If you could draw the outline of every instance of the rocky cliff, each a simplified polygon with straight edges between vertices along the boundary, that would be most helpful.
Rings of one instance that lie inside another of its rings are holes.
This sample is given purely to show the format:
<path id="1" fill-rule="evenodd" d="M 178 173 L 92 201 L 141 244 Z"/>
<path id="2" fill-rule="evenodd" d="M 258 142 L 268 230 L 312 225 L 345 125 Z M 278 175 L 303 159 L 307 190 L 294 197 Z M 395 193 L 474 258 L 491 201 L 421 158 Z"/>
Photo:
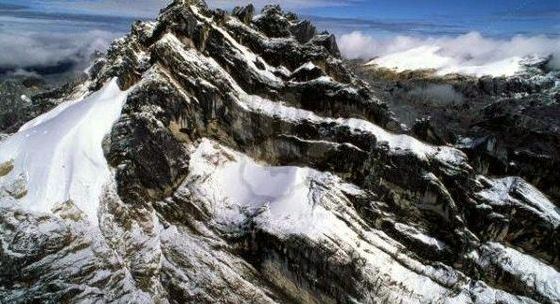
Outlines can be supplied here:
<path id="1" fill-rule="evenodd" d="M 317 32 L 311 24 L 270 5 L 257 15 L 252 6 L 226 11 L 208 9 L 202 1 L 178 0 L 163 10 L 156 22 L 136 22 L 129 35 L 115 42 L 104 58 L 98 59 L 89 71 L 90 78 L 56 103 L 57 107 L 25 124 L 18 132 L 0 142 L 0 301 L 8 303 L 501 303 L 558 303 L 560 299 L 560 209 L 536 188 L 518 177 L 491 178 L 477 174 L 465 153 L 452 147 L 431 145 L 407 135 L 384 103 L 343 65 L 334 36 Z"/>
<path id="2" fill-rule="evenodd" d="M 416 70 L 399 72 L 357 62 L 350 62 L 351 69 L 370 84 L 380 97 L 396 113 L 399 120 L 409 125 L 412 133 L 429 142 L 436 144 L 450 143 L 467 152 L 476 171 L 482 174 L 495 176 L 514 175 L 522 176 L 557 201 L 560 197 L 560 189 L 556 182 L 560 176 L 560 71 L 548 67 L 552 57 L 532 57 L 524 59 L 521 71 L 511 76 L 487 76 L 477 77 L 457 74 L 439 75 L 427 70 Z"/>

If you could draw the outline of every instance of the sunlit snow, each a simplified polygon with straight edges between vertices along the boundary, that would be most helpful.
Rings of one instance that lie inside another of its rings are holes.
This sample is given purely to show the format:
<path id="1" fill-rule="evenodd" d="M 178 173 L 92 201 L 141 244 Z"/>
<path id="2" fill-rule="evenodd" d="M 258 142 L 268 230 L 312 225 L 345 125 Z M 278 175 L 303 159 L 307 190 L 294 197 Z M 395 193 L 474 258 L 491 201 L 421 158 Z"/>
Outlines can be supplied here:
<path id="1" fill-rule="evenodd" d="M 520 57 L 512 57 L 501 60 L 476 65 L 458 61 L 457 59 L 450 57 L 441 54 L 441 48 L 437 46 L 421 46 L 406 51 L 398 52 L 377 58 L 369 62 L 368 65 L 374 65 L 400 72 L 408 70 L 434 70 L 437 75 L 460 74 L 475 76 L 479 77 L 487 75 L 494 76 L 512 76 L 522 71 L 522 64 L 523 59 Z"/>
<path id="2" fill-rule="evenodd" d="M 214 211 L 217 221 L 224 225 L 231 226 L 239 226 L 251 215 L 257 215 L 255 221 L 262 224 L 263 228 L 273 230 L 277 233 L 313 234 L 324 232 L 330 228 L 324 225 L 331 225 L 337 222 L 336 218 L 321 206 L 314 206 L 312 196 L 319 195 L 312 190 L 312 180 L 321 180 L 326 183 L 337 181 L 332 187 L 343 188 L 351 192 L 354 186 L 340 182 L 336 177 L 307 168 L 293 167 L 277 167 L 261 166 L 249 158 L 243 155 L 216 145 L 210 140 L 203 140 L 196 150 L 191 156 L 190 175 L 186 182 L 201 197 L 211 198 L 217 206 Z"/>
<path id="3" fill-rule="evenodd" d="M 103 186 L 108 180 L 110 173 L 102 148 L 103 139 L 119 116 L 127 94 L 119 89 L 116 79 L 112 79 L 100 90 L 88 96 L 64 103 L 24 125 L 18 132 L 0 144 L 0 164 L 12 161 L 15 168 L 5 177 L 0 178 L 0 186 L 5 186 L 18 180 L 24 180 L 27 193 L 17 200 L 24 209 L 41 212 L 49 212 L 56 205 L 70 200 L 89 217 L 92 222 L 96 222 L 99 197 Z"/>
<path id="4" fill-rule="evenodd" d="M 262 165 L 243 154 L 224 147 L 217 143 L 204 138 L 191 155 L 188 177 L 180 188 L 192 197 L 198 198 L 212 215 L 212 221 L 224 229 L 234 231 L 249 221 L 258 228 L 279 237 L 300 236 L 316 242 L 332 244 L 353 252 L 363 260 L 363 266 L 359 271 L 365 275 L 375 275 L 388 278 L 405 289 L 415 291 L 418 298 L 425 301 L 437 297 L 453 299 L 448 303 L 463 302 L 463 294 L 449 294 L 444 287 L 428 278 L 424 274 L 437 272 L 437 268 L 426 266 L 401 254 L 402 247 L 382 232 L 375 229 L 359 233 L 362 224 L 352 207 L 346 207 L 351 204 L 346 195 L 348 192 L 358 196 L 364 193 L 357 186 L 345 183 L 336 176 L 308 168 L 285 166 L 281 167 Z M 438 246 L 444 245 L 417 232 L 414 236 L 421 241 Z M 334 253 L 333 258 L 342 258 Z"/>

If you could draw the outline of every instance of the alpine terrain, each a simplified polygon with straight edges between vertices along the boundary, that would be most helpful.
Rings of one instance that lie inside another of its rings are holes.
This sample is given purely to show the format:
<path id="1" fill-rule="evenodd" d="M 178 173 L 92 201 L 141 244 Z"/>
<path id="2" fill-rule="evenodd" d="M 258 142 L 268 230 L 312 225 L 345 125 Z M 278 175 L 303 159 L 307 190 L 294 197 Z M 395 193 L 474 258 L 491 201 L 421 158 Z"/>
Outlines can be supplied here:
<path id="1" fill-rule="evenodd" d="M 546 183 L 534 186 L 521 177 L 480 170 L 466 153 L 444 142 L 430 144 L 415 138 L 368 85 L 353 74 L 342 59 L 333 35 L 317 32 L 313 25 L 273 5 L 256 14 L 252 5 L 229 12 L 209 9 L 202 0 L 176 0 L 153 22 L 136 22 L 127 36 L 114 42 L 109 51 L 88 69 L 89 79 L 54 94 L 41 96 L 50 100 L 41 111 L 31 111 L 17 132 L 0 136 L 0 303 L 560 303 L 560 209 Z"/>

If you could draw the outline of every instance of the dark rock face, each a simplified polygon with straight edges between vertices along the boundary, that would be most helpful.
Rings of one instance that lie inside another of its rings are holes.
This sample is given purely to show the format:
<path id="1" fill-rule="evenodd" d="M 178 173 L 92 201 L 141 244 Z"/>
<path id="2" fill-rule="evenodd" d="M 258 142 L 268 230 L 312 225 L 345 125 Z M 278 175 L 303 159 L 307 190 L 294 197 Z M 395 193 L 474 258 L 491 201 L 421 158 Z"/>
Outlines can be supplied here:
<path id="1" fill-rule="evenodd" d="M 256 19 L 254 22 L 258 29 L 266 35 L 271 38 L 290 37 L 290 21 L 287 16 L 283 13 L 282 9 L 277 5 L 266 5 L 261 14 Z"/>
<path id="2" fill-rule="evenodd" d="M 558 100 L 560 89 L 557 84 L 560 77 L 557 71 L 545 70 L 546 58 L 528 67 L 524 73 L 510 77 L 494 77 L 486 76 L 479 78 L 456 75 L 440 77 L 421 72 L 413 71 L 398 73 L 364 67 L 359 64 L 353 64 L 354 70 L 382 93 L 381 98 L 388 102 L 399 118 L 413 127 L 416 119 L 420 120 L 419 125 L 412 128 L 413 132 L 425 140 L 437 144 L 443 140 L 464 150 L 472 160 L 474 167 L 479 173 L 498 176 L 515 175 L 521 176 L 539 188 L 556 201 L 560 200 L 560 193 L 556 182 L 559 178 L 560 140 L 560 120 Z M 417 133 L 417 127 L 423 128 L 421 121 L 428 118 L 436 134 L 430 135 Z M 443 96 L 435 94 L 414 94 L 419 91 L 430 92 L 430 88 L 437 88 Z"/>
<path id="3" fill-rule="evenodd" d="M 521 178 L 493 179 L 478 175 L 464 153 L 449 146 L 433 146 L 404 134 L 391 111 L 342 63 L 334 37 L 327 34 L 312 35 L 313 28 L 273 5 L 251 19 L 252 9 L 236 9 L 232 15 L 208 9 L 202 2 L 182 0 L 164 9 L 156 23 L 135 23 L 131 34 L 115 43 L 105 58 L 99 60 L 89 82 L 92 91 L 116 76 L 122 89 L 130 89 L 122 114 L 103 144 L 113 175 L 100 199 L 97 227 L 88 222 L 69 200 L 50 214 L 44 215 L 2 206 L 0 254 L 0 301 L 24 303 L 34 300 L 55 302 L 190 303 L 551 303 L 560 302 L 559 257 L 560 212 L 550 200 Z M 427 121 L 419 125 L 417 133 L 426 139 L 437 138 Z"/>
<path id="4" fill-rule="evenodd" d="M 0 133 L 14 133 L 26 122 L 48 111 L 53 108 L 64 98 L 71 98 L 81 90 L 80 85 L 84 80 L 84 77 L 72 80 L 60 87 L 54 89 L 50 89 L 43 79 L 33 76 L 14 76 L 0 80 Z"/>
<path id="5" fill-rule="evenodd" d="M 309 21 L 305 20 L 290 26 L 290 31 L 295 38 L 301 43 L 306 43 L 312 39 L 316 34 L 316 29 Z"/>
<path id="6" fill-rule="evenodd" d="M 253 5 L 251 4 L 245 7 L 237 7 L 233 9 L 232 15 L 236 17 L 241 21 L 246 24 L 250 24 L 253 18 L 255 9 Z"/>
<path id="7" fill-rule="evenodd" d="M 340 52 L 334 35 L 326 33 L 321 33 L 323 34 L 313 37 L 311 43 L 321 46 L 325 47 L 333 56 L 340 57 Z"/>

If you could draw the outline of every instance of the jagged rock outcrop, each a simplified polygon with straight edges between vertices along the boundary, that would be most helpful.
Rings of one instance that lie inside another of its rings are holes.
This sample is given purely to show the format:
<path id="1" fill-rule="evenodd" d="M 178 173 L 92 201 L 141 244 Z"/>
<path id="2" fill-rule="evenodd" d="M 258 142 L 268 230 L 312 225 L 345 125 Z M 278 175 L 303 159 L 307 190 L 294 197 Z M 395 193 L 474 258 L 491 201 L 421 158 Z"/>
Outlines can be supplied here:
<path id="1" fill-rule="evenodd" d="M 6 160 L 0 183 L 1 216 L 0 221 L 0 300 L 12 303 L 41 302 L 192 303 L 554 303 L 560 302 L 559 257 L 560 210 L 545 196 L 521 178 L 493 179 L 477 175 L 463 152 L 448 146 L 432 146 L 402 133 L 401 127 L 388 109 L 363 82 L 350 73 L 341 60 L 333 35 L 315 33 L 312 27 L 276 6 L 267 6 L 261 15 L 252 16 L 252 7 L 236 9 L 232 15 L 208 9 L 202 1 L 176 1 L 164 9 L 156 22 L 135 23 L 130 35 L 115 42 L 105 58 L 97 60 L 85 85 L 95 92 L 81 103 L 107 102 L 105 96 L 126 94 L 120 116 L 102 143 L 109 172 L 94 215 L 85 212 L 79 196 L 57 203 L 42 213 L 20 204 L 9 188 L 17 184 L 24 190 L 33 183 L 16 174 L 22 164 L 15 153 L 13 162 Z M 35 126 L 44 126 L 49 120 L 39 120 Z M 115 82 L 123 92 L 113 92 Z"/>
<path id="2" fill-rule="evenodd" d="M 42 86 L 26 85 L 28 79 L 15 77 L 10 79 L 4 79 L 0 81 L 0 99 L 2 102 L 0 105 L 0 132 L 7 133 L 14 133 L 22 125 L 27 121 L 54 107 L 54 104 L 49 100 L 41 98 L 41 92 L 45 90 Z"/>
<path id="3" fill-rule="evenodd" d="M 387 102 L 400 120 L 411 126 L 413 133 L 434 144 L 439 144 L 443 141 L 453 144 L 467 153 L 474 167 L 480 174 L 500 176 L 517 175 L 526 179 L 557 201 L 560 199 L 560 190 L 557 185 L 560 170 L 560 122 L 558 112 L 560 93 L 560 72 L 547 68 L 547 63 L 552 59 L 535 57 L 524 62 L 524 70 L 514 76 L 502 77 L 483 76 L 479 77 L 452 74 L 444 76 L 435 75 L 427 71 L 406 71 L 397 73 L 373 66 L 365 66 L 361 63 L 351 63 L 352 69 L 376 89 L 381 99 Z M 422 128 L 429 127 L 424 123 L 429 118 L 433 135 L 424 134 Z"/>

